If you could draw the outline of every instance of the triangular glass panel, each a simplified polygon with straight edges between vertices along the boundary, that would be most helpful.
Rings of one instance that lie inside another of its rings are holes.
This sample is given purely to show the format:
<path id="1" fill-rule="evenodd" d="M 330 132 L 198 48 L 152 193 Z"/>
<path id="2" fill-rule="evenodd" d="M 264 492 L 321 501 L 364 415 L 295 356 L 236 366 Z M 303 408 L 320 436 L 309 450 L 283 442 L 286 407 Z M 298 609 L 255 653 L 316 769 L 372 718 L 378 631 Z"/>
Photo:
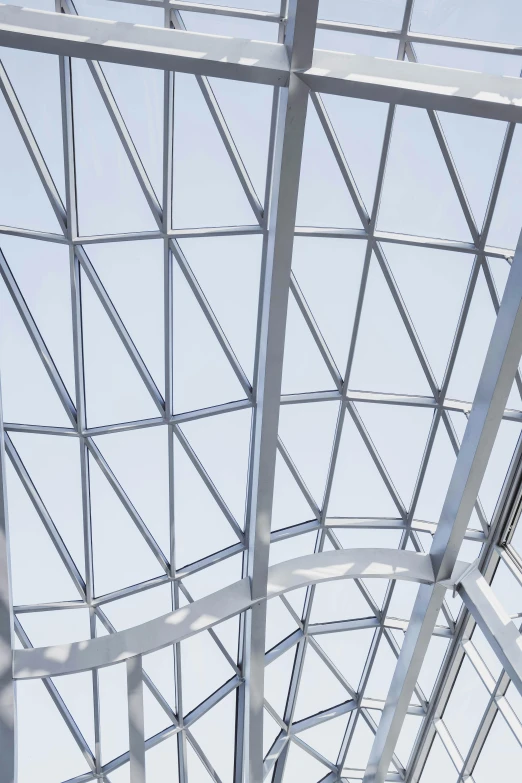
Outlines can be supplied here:
<path id="1" fill-rule="evenodd" d="M 414 45 L 418 61 L 426 64 L 491 74 L 518 77 L 520 76 L 520 62 L 514 57 L 509 54 L 497 53 L 480 49 L 466 49 L 459 47 L 449 47 L 445 45 L 437 45 L 419 43 Z M 422 31 L 430 32 L 426 29 L 428 20 L 426 16 Z M 466 37 L 469 37 L 469 18 L 466 25 Z M 424 6 L 425 0 L 418 0 L 415 9 L 421 2 Z M 439 26 L 437 34 L 444 35 Z M 493 40 L 489 36 L 490 30 L 488 30 L 488 41 Z M 418 30 L 412 24 L 411 30 Z M 506 18 L 511 21 L 510 13 Z"/>
<path id="2" fill-rule="evenodd" d="M 172 607 L 171 586 L 167 584 L 162 584 L 155 587 L 134 593 L 104 605 L 104 612 L 114 627 L 119 631 L 141 624 L 156 617 L 171 613 Z M 171 653 L 173 648 L 168 648 Z"/>
<path id="3" fill-rule="evenodd" d="M 515 43 L 516 31 L 522 22 L 522 9 L 519 5 L 512 6 L 509 0 L 502 0 L 493 8 L 488 3 L 478 6 L 476 14 L 468 14 L 468 7 L 457 5 L 448 14 L 445 7 L 433 6 L 430 0 L 419 0 L 412 16 L 412 29 L 416 31 L 420 29 L 424 32 L 437 34 L 443 36 L 460 37 L 484 41 L 490 41 L 506 43 Z"/>
<path id="4" fill-rule="evenodd" d="M 255 222 L 255 217 L 243 190 L 194 76 L 178 73 L 176 77 L 175 100 L 173 217 L 174 226 L 183 228 L 208 226 L 247 225 Z"/>
<path id="5" fill-rule="evenodd" d="M 183 702 L 183 711 L 185 716 L 214 692 L 234 675 L 234 670 L 208 633 L 198 633 L 180 642 Z"/>
<path id="6" fill-rule="evenodd" d="M 240 645 L 240 638 L 239 634 L 240 626 L 240 620 L 238 615 L 218 624 L 214 629 L 214 632 L 233 661 L 237 662 Z"/>
<path id="7" fill-rule="evenodd" d="M 161 575 L 162 570 L 160 565 L 100 469 L 94 459 L 90 458 L 91 505 L 94 577 L 97 596 Z M 119 551 L 124 540 L 126 553 L 115 561 L 115 553 Z"/>
<path id="8" fill-rule="evenodd" d="M 422 774 L 423 783 L 438 783 L 442 780 L 456 780 L 458 774 L 452 761 L 440 737 L 436 733 Z M 496 770 L 498 762 L 496 758 L 495 763 Z M 475 773 L 473 778 L 476 779 Z M 489 775 L 486 779 L 488 781 Z"/>
<path id="9" fill-rule="evenodd" d="M 204 313 L 191 291 L 181 271 L 176 265 L 173 272 L 174 280 L 174 346 L 173 350 L 174 380 L 174 407 L 177 412 L 194 410 L 245 398 L 245 390 L 241 385 L 230 362 L 212 330 Z"/>
<path id="10" fill-rule="evenodd" d="M 491 520 L 512 458 L 520 435 L 520 424 L 509 421 L 501 421 L 499 428 L 480 488 L 480 498 L 487 516 Z"/>
<path id="11" fill-rule="evenodd" d="M 281 730 L 278 723 L 274 719 L 265 707 L 263 714 L 263 755 L 266 757 L 274 742 Z"/>
<path id="12" fill-rule="evenodd" d="M 191 732 L 222 781 L 233 781 L 235 741 L 235 711 L 236 692 L 232 692 L 196 721 L 191 727 Z"/>
<path id="13" fill-rule="evenodd" d="M 341 374 L 344 375 L 348 356 L 359 290 L 361 274 L 367 243 L 362 241 L 331 238 L 296 237 L 294 243 L 292 268 L 304 296 L 332 354 Z"/>
<path id="14" fill-rule="evenodd" d="M 406 505 L 410 502 L 421 464 L 433 416 L 431 409 L 409 406 L 370 404 L 358 403 L 356 406 L 375 446 L 396 488 Z"/>
<path id="15" fill-rule="evenodd" d="M 405 764 L 408 762 L 415 738 L 416 738 L 420 728 L 422 720 L 421 716 L 407 714 L 400 732 L 396 747 L 395 752 L 401 762 Z"/>
<path id="16" fill-rule="evenodd" d="M 330 770 L 315 758 L 293 742 L 290 742 L 283 778 L 284 783 L 292 783 L 298 779 L 301 783 L 316 783 L 316 781 L 323 779 Z"/>
<path id="17" fill-rule="evenodd" d="M 324 494 L 333 445 L 335 430 L 339 412 L 339 404 L 335 402 L 319 402 L 314 404 L 298 405 L 299 404 L 281 406 L 279 424 L 279 430 L 282 440 L 318 505 L 321 506 Z"/>
<path id="18" fill-rule="evenodd" d="M 57 678 L 55 684 L 73 718 L 92 750 L 95 746 L 94 715 L 93 690 L 92 672 L 80 672 L 80 673 L 64 676 Z"/>
<path id="19" fill-rule="evenodd" d="M 84 536 L 80 466 L 80 445 L 77 439 L 26 433 L 12 433 L 10 437 L 34 485 L 80 572 L 84 573 Z"/>
<path id="20" fill-rule="evenodd" d="M 511 266 L 510 262 L 506 258 L 488 257 L 487 260 L 495 285 L 500 302 L 504 293 Z"/>
<path id="21" fill-rule="evenodd" d="M 52 780 L 64 780 L 90 771 L 87 763 L 68 728 L 44 687 L 41 681 L 20 681 L 17 685 L 18 763 L 19 781 L 41 780 L 43 770 L 52 770 Z"/>
<path id="22" fill-rule="evenodd" d="M 157 196 L 160 200 L 162 193 L 163 163 L 162 157 L 163 145 L 163 102 L 164 90 L 163 73 L 158 70 L 106 62 L 102 67 L 118 106 L 149 178 Z"/>
<path id="23" fill-rule="evenodd" d="M 328 517 L 397 517 L 398 510 L 348 410 L 345 417 L 328 508 Z"/>
<path id="24" fill-rule="evenodd" d="M 378 648 L 371 669 L 364 693 L 367 697 L 386 700 L 394 671 L 396 666 L 397 660 L 384 634 L 378 644 Z"/>
<path id="25" fill-rule="evenodd" d="M 319 18 L 350 22 L 362 25 L 376 25 L 386 27 L 401 28 L 404 4 L 403 0 L 392 5 L 377 5 L 362 3 L 346 4 L 340 0 L 319 0 Z"/>
<path id="26" fill-rule="evenodd" d="M 269 565 L 273 565 L 294 558 L 314 553 L 316 550 L 317 539 L 318 535 L 315 531 L 279 540 L 273 541 L 270 546 L 269 559 Z M 287 594 L 290 598 L 294 591 Z"/>
<path id="27" fill-rule="evenodd" d="M 194 466 L 176 438 L 174 438 L 175 526 L 176 563 L 177 568 L 200 559 L 238 542 L 238 540 L 231 527 Z"/>
<path id="28" fill-rule="evenodd" d="M 255 236 L 210 237 L 179 242 L 218 320 L 231 343 L 236 354 L 248 377 L 253 377 L 259 295 L 261 259 L 261 237 Z"/>
<path id="29" fill-rule="evenodd" d="M 262 202 L 266 184 L 271 111 L 274 91 L 269 86 L 226 79 L 211 78 L 210 83 L 245 166 L 259 198 Z M 242 108 L 241 112 L 236 111 L 238 106 Z M 256 7 L 261 8 L 259 1 Z M 236 35 L 234 32 L 225 34 Z M 255 39 L 260 40 L 256 34 Z"/>
<path id="30" fill-rule="evenodd" d="M 381 268 L 375 256 L 372 256 L 354 357 L 352 372 L 350 378 L 350 388 L 377 391 L 416 394 L 431 394 L 426 377 Z"/>
<path id="31" fill-rule="evenodd" d="M 170 550 L 169 525 L 168 464 L 168 444 L 166 427 L 150 427 L 105 435 L 94 439 L 97 446 L 119 482 L 165 554 Z"/>
<path id="32" fill-rule="evenodd" d="M 10 422 L 71 427 L 71 422 L 55 390 L 25 326 L 4 283 L 0 280 L 0 352 L 2 356 L 2 397 L 4 421 Z"/>
<path id="33" fill-rule="evenodd" d="M 348 631 L 344 631 L 320 635 L 315 639 L 350 684 L 354 690 L 358 690 L 364 668 L 370 649 L 375 631 L 370 628 Z"/>
<path id="34" fill-rule="evenodd" d="M 172 725 L 172 720 L 170 716 L 160 705 L 151 692 L 148 687 L 144 687 L 143 691 L 144 713 L 144 729 L 146 738 L 154 735 L 158 733 Z"/>
<path id="35" fill-rule="evenodd" d="M 266 626 L 265 649 L 269 650 L 285 638 L 297 630 L 298 627 L 295 620 L 290 613 L 281 599 L 276 598 L 267 602 L 267 617 Z"/>
<path id="36" fill-rule="evenodd" d="M 2 173 L 2 186 L 0 190 L 0 224 L 58 233 L 62 233 L 55 213 L 48 198 L 3 95 L 0 98 L 0 125 L 2 129 L 2 144 L 0 148 L 0 169 Z M 57 134 L 60 133 L 61 125 L 59 121 Z"/>
<path id="37" fill-rule="evenodd" d="M 197 783 L 211 783 L 214 779 L 210 774 L 202 761 L 193 748 L 191 744 L 187 742 L 186 747 L 186 762 L 188 770 L 188 776 L 189 780 L 197 781 Z"/>
<path id="38" fill-rule="evenodd" d="M 269 704 L 277 713 L 281 719 L 283 719 L 292 673 L 297 648 L 293 648 L 278 657 L 265 668 L 265 698 Z"/>
<path id="39" fill-rule="evenodd" d="M 455 463 L 456 457 L 443 422 L 441 421 L 438 427 L 425 475 L 422 484 L 417 505 L 414 511 L 415 518 L 438 523 Z"/>
<path id="40" fill-rule="evenodd" d="M 163 257 L 163 246 L 160 240 L 95 244 L 88 246 L 88 255 L 123 322 L 145 362 L 158 387 L 163 394 L 165 370 L 164 349 L 163 284 L 164 280 Z"/>
<path id="41" fill-rule="evenodd" d="M 129 763 L 126 763 L 119 767 L 118 767 L 113 771 L 111 771 L 111 775 L 110 777 L 111 783 L 131 783 L 130 778 L 130 767 Z M 174 779 L 177 781 L 177 778 Z"/>
<path id="42" fill-rule="evenodd" d="M 197 600 L 223 588 L 242 578 L 242 554 L 239 553 L 231 557 L 220 559 L 204 568 L 188 575 L 183 578 L 183 584 L 190 594 L 190 596 L 193 600 Z"/>
<path id="43" fill-rule="evenodd" d="M 357 769 L 364 773 L 373 743 L 374 735 L 362 716 L 359 715 L 351 740 L 348 750 L 344 767 L 350 769 Z"/>
<path id="44" fill-rule="evenodd" d="M 366 528 L 357 526 L 353 527 L 348 526 L 343 528 L 336 528 L 335 533 L 344 548 L 362 547 L 360 548 L 385 547 L 394 549 L 398 547 L 401 539 L 401 531 L 392 529 L 376 529 L 372 527 Z"/>
<path id="45" fill-rule="evenodd" d="M 329 143 L 313 105 L 309 102 L 305 129 L 296 222 L 297 225 L 337 227 L 360 227 L 360 220 Z"/>
<path id="46" fill-rule="evenodd" d="M 63 200 L 65 200 L 62 123 L 60 89 L 59 58 L 54 55 L 3 47 L 1 59 L 13 87 L 58 190 Z"/>
<path id="47" fill-rule="evenodd" d="M 87 419 L 90 427 L 111 423 L 158 417 L 158 409 L 154 402 L 109 318 L 90 282 L 82 270 L 82 304 L 84 355 Z"/>
<path id="48" fill-rule="evenodd" d="M 476 221 L 479 231 L 482 226 L 494 179 L 506 129 L 506 123 L 481 117 L 476 117 L 442 112 L 438 115 L 451 154 Z M 468 143 L 473 138 L 473 144 Z"/>
<path id="49" fill-rule="evenodd" d="M 282 394 L 310 391 L 321 391 L 335 388 L 335 383 L 322 356 L 302 313 L 293 296 L 289 296 L 283 366 Z"/>
<path id="50" fill-rule="evenodd" d="M 316 29 L 315 48 L 325 49 L 330 51 L 345 52 L 396 60 L 397 54 L 397 40 L 371 35 L 363 35 L 337 30 Z M 333 0 L 341 2 L 341 9 L 345 9 L 345 3 L 340 0 Z M 325 17 L 320 15 L 321 20 Z M 368 8 L 366 3 L 364 9 Z M 350 5 L 350 12 L 353 7 Z"/>
<path id="51" fill-rule="evenodd" d="M 473 401 L 489 344 L 496 316 L 492 301 L 482 269 L 479 273 L 456 358 L 448 388 L 448 397 L 471 402 Z"/>
<path id="52" fill-rule="evenodd" d="M 44 611 L 24 612 L 22 617 L 18 617 L 33 647 L 67 644 L 83 641 L 91 637 L 90 628 L 89 610 L 81 608 Z"/>
<path id="53" fill-rule="evenodd" d="M 312 747 L 331 762 L 335 764 L 342 744 L 348 718 L 347 714 L 339 717 L 331 719 L 326 722 L 298 733 L 299 738 Z"/>
<path id="54" fill-rule="evenodd" d="M 130 23 L 158 27 L 163 27 L 164 23 L 164 18 L 163 9 L 155 7 L 147 7 L 123 3 L 114 8 L 101 5 L 96 10 L 97 18 Z M 88 16 L 93 13 L 92 0 L 76 0 L 75 5 L 80 16 Z M 45 0 L 38 0 L 34 7 L 41 5 Z"/>
<path id="55" fill-rule="evenodd" d="M 508 162 L 502 180 L 487 240 L 488 244 L 511 249 L 516 248 L 522 223 L 520 213 L 517 209 L 513 195 L 518 185 L 518 173 L 522 165 L 522 133 L 517 124 L 509 151 Z"/>
<path id="56" fill-rule="evenodd" d="M 416 586 L 406 581 L 395 580 L 393 584 L 393 591 L 387 612 L 387 616 L 409 620 L 417 594 Z"/>
<path id="57" fill-rule="evenodd" d="M 275 530 L 288 527 L 315 518 L 314 513 L 280 453 L 277 453 L 274 487 L 271 528 Z"/>
<path id="58" fill-rule="evenodd" d="M 372 616 L 371 610 L 367 602 L 362 595 L 354 581 L 350 579 L 335 581 L 316 585 L 310 617 L 310 623 L 325 623 Z"/>
<path id="59" fill-rule="evenodd" d="M 444 723 L 457 747 L 463 755 L 470 747 L 476 732 L 481 724 L 483 715 L 489 704 L 490 695 L 486 689 L 481 678 L 468 657 L 465 655 L 444 711 Z"/>
<path id="60" fill-rule="evenodd" d="M 469 241 L 470 233 L 427 113 L 422 109 L 400 106 L 396 110 L 377 226 L 382 230 L 424 236 L 449 238 Z"/>
<path id="61" fill-rule="evenodd" d="M 248 471 L 248 462 L 250 446 L 251 412 L 249 408 L 231 413 L 199 419 L 184 424 L 181 428 L 222 496 L 242 527 L 244 518 Z M 223 460 L 223 448 L 225 444 L 227 458 Z"/>
<path id="62" fill-rule="evenodd" d="M 304 616 L 303 615 L 308 588 L 304 587 L 288 592 L 285 596 L 288 602 L 291 606 L 296 614 L 300 617 Z"/>
<path id="63" fill-rule="evenodd" d="M 390 266 L 428 359 L 438 381 L 442 382 L 464 298 L 473 260 L 472 256 L 453 252 L 400 245 L 390 244 L 386 248 L 386 253 Z"/>
<path id="64" fill-rule="evenodd" d="M 389 580 L 381 579 L 362 579 L 361 582 L 364 586 L 379 609 L 383 607 L 385 598 L 390 584 Z M 378 542 L 381 546 L 381 541 Z"/>
<path id="65" fill-rule="evenodd" d="M 46 602 L 69 600 L 78 600 L 80 596 L 45 528 L 20 481 L 8 460 L 6 472 L 9 506 L 11 578 L 14 604 L 34 604 Z M 45 570 L 46 578 L 42 580 L 27 579 L 29 573 L 41 573 Z"/>
<path id="66" fill-rule="evenodd" d="M 175 675 L 173 651 L 173 647 L 171 646 L 158 650 L 143 657 L 143 668 L 171 707 L 174 708 L 175 702 Z"/>
<path id="67" fill-rule="evenodd" d="M 164 780 L 166 771 L 168 770 L 169 783 L 178 783 L 178 767 L 177 736 L 172 736 L 163 740 L 158 744 L 148 749 L 145 755 L 145 763 L 147 780 L 154 782 Z M 113 773 L 111 773 L 111 782 L 114 777 Z"/>
<path id="68" fill-rule="evenodd" d="M 39 330 L 72 397 L 75 389 L 74 374 L 73 341 L 72 337 L 69 256 L 68 248 L 59 244 L 36 241 L 20 237 L 2 236 L 1 247 L 18 286 L 29 308 Z"/>
<path id="69" fill-rule="evenodd" d="M 323 95 L 322 97 L 356 184 L 362 197 L 368 212 L 372 209 L 386 121 L 389 108 L 386 104 L 373 101 L 329 95 Z"/>
<path id="70" fill-rule="evenodd" d="M 75 58 L 72 62 L 74 98 L 74 122 L 79 224 L 80 232 L 85 235 L 95 235 L 157 229 L 157 225 L 122 145 L 86 62 Z"/>
<path id="71" fill-rule="evenodd" d="M 418 679 L 419 684 L 427 698 L 430 698 L 443 660 L 449 643 L 449 639 L 437 636 L 432 636 L 429 643 L 421 668 Z"/>

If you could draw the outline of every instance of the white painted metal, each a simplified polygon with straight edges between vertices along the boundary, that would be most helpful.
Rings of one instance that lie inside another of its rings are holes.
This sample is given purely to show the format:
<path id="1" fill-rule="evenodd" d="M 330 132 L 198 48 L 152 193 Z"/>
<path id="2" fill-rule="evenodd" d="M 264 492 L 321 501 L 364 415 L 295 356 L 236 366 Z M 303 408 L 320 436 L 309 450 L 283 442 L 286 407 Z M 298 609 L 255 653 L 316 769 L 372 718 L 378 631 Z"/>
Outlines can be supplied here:
<path id="1" fill-rule="evenodd" d="M 457 588 L 466 606 L 496 653 L 510 679 L 522 695 L 522 635 L 476 566 L 469 570 L 459 579 Z"/>
<path id="2" fill-rule="evenodd" d="M 479 276 L 483 274 L 496 312 L 500 306 L 489 256 L 511 263 L 514 251 L 486 244 L 517 122 L 522 120 L 522 80 L 417 64 L 414 43 L 520 56 L 521 46 L 436 36 L 408 30 L 414 2 L 407 0 L 401 30 L 316 19 L 318 3 L 301 0 L 281 3 L 280 13 L 166 0 L 122 0 L 164 10 L 165 29 L 77 17 L 73 0 L 61 0 L 56 14 L 0 4 L 0 44 L 59 54 L 66 186 L 64 203 L 5 66 L 0 64 L 0 89 L 63 234 L 0 225 L 0 235 L 68 245 L 70 254 L 76 394 L 71 397 L 4 255 L 0 252 L 1 276 L 71 424 L 63 427 L 0 421 L 0 520 L 6 533 L 5 452 L 78 593 L 78 600 L 15 606 L 15 629 L 24 650 L 15 652 L 15 662 L 42 681 L 91 770 L 74 778 L 74 783 L 103 779 L 130 762 L 132 782 L 144 783 L 144 752 L 170 736 L 177 736 L 179 783 L 191 783 L 186 750 L 189 743 L 214 783 L 221 781 L 190 729 L 196 721 L 230 692 L 237 692 L 235 783 L 260 783 L 263 773 L 262 742 L 263 709 L 280 725 L 280 732 L 263 763 L 274 783 L 287 783 L 285 768 L 289 748 L 296 746 L 329 769 L 324 781 L 364 778 L 364 770 L 352 770 L 346 761 L 358 719 L 377 735 L 366 779 L 418 782 L 434 736 L 438 735 L 462 781 L 470 779 L 497 711 L 521 743 L 522 729 L 506 694 L 511 677 L 520 686 L 519 636 L 511 620 L 493 608 L 495 601 L 477 573 L 465 598 L 506 669 L 495 684 L 468 635 L 473 624 L 466 612 L 456 621 L 442 601 L 445 589 L 456 579 L 471 580 L 454 566 L 462 538 L 484 544 L 484 554 L 499 540 L 475 495 L 497 421 L 522 422 L 522 411 L 504 408 L 512 357 L 501 354 L 512 341 L 502 305 L 495 332 L 503 333 L 485 372 L 494 387 L 482 384 L 475 404 L 447 398 L 447 390 Z M 105 107 L 157 226 L 155 231 L 83 237 L 78 230 L 71 56 L 86 58 Z M 215 126 L 253 213 L 253 225 L 171 228 L 174 89 L 174 69 L 195 75 Z M 472 241 L 416 236 L 379 230 L 377 219 L 397 103 L 426 110 Z M 248 379 L 180 246 L 184 239 L 258 234 L 264 238 L 262 289 L 254 378 Z M 383 250 L 388 245 L 424 248 L 476 256 L 442 385 L 436 382 Z M 86 253 L 83 245 L 153 239 L 163 240 L 165 276 L 165 394 L 164 398 Z M 367 242 L 367 257 L 347 369 L 343 377 L 291 267 L 293 235 Z M 349 389 L 349 380 L 371 252 L 374 251 L 430 388 L 429 397 Z M 91 428 L 86 422 L 81 277 L 86 274 L 159 413 L 155 418 Z M 172 264 L 178 263 L 246 398 L 197 411 L 173 413 Z M 94 458 L 160 566 L 161 576 L 99 596 L 94 593 L 89 464 Z M 163 552 L 102 453 L 98 437 L 160 425 L 169 430 L 170 551 Z M 80 450 L 85 559 L 83 576 L 63 540 L 8 432 L 75 438 Z M 235 518 L 181 429 L 184 423 L 248 408 L 254 412 L 246 532 Z M 294 226 L 308 92 L 362 226 L 355 228 Z M 164 69 L 164 186 L 159 198 L 98 60 Z M 177 438 L 238 539 L 236 543 L 199 561 L 175 568 L 173 436 Z M 261 204 L 211 84 L 212 76 L 276 86 L 266 196 Z M 476 222 L 436 110 L 509 121 L 482 229 Z M 364 204 L 323 99 L 315 91 L 390 103 L 375 198 L 371 211 Z M 402 500 L 358 410 L 359 404 L 432 409 L 433 421 L 410 505 Z M 397 509 L 395 518 L 335 518 L 327 513 L 342 425 L 348 412 Z M 279 406 L 318 402 L 341 406 L 325 498 L 314 498 L 278 431 Z M 331 389 L 280 396 L 288 292 L 292 292 L 333 384 Z M 130 751 L 101 765 L 98 667 L 117 660 L 127 660 L 129 684 Z M 179 640 L 205 629 L 233 669 L 234 676 L 187 715 L 183 713 L 183 669 Z M 15 783 L 14 692 L 11 668 L 13 629 L 6 546 L 0 546 L 1 633 L 0 678 L 0 751 L 0 783 Z M 471 416 L 441 523 L 417 519 L 416 506 L 440 422 L 444 424 L 456 454 L 460 447 L 450 414 Z M 468 753 L 458 748 L 442 715 L 463 655 L 468 657 L 491 696 Z M 88 608 L 92 638 L 82 645 L 34 650 L 22 624 L 24 614 Z M 308 648 L 313 649 L 347 693 L 345 701 L 295 722 L 293 718 Z M 316 583 L 352 577 L 367 603 L 369 616 L 332 623 L 310 622 Z M 106 615 L 104 605 L 169 583 L 174 613 L 119 634 Z M 73 666 L 92 669 L 95 747 L 90 749 L 56 687 L 45 675 L 77 670 Z M 374 628 L 374 637 L 360 684 L 347 682 L 320 646 L 325 634 Z M 269 530 L 277 449 L 310 510 L 310 518 L 288 528 Z M 315 28 L 387 38 L 398 42 L 398 61 L 313 49 Z M 185 32 L 185 13 L 251 21 L 279 31 L 278 44 Z M 185 579 L 243 552 L 245 579 L 204 599 L 193 601 Z M 174 710 L 143 668 L 140 656 L 159 644 L 174 644 L 176 698 Z M 264 667 L 294 647 L 296 651 L 286 708 L 282 717 L 264 700 Z M 400 551 L 366 554 L 342 551 L 336 530 L 401 530 Z M 431 703 L 421 691 L 415 677 L 431 635 L 450 639 L 450 652 Z M 348 725 L 337 760 L 327 759 L 308 744 L 302 732 L 346 713 Z M 399 661 L 387 703 L 366 697 L 364 691 L 381 644 L 388 644 Z M 296 622 L 296 631 L 265 652 L 266 598 L 280 598 Z M 269 546 L 306 533 L 316 533 L 316 555 L 268 569 Z M 411 621 L 388 616 L 396 578 L 424 582 Z M 407 770 L 393 752 L 404 714 L 420 715 L 424 722 Z M 143 736 L 143 684 L 169 719 L 169 727 L 148 740 Z M 241 652 L 238 662 L 230 655 L 211 626 L 241 612 Z M 378 605 L 360 577 L 376 576 L 391 580 L 383 605 Z M 284 598 L 284 591 L 309 585 L 302 615 Z M 513 551 L 504 547 L 499 551 L 520 583 L 522 571 Z M 431 556 L 423 555 L 420 534 L 435 536 Z M 465 528 L 474 501 L 480 529 Z M 493 560 L 483 557 L 479 569 L 491 581 Z M 516 298 L 520 280 L 512 272 L 507 292 Z M 402 652 L 391 630 L 407 632 Z M 94 639 L 98 620 L 110 636 Z M 384 711 L 378 729 L 372 710 Z M 446 625 L 436 625 L 440 605 Z M 180 595 L 190 603 L 179 610 Z M 410 541 L 418 553 L 404 551 Z M 413 689 L 419 704 L 409 703 Z M 321 551 L 328 541 L 335 551 Z"/>
<path id="3" fill-rule="evenodd" d="M 0 783 L 17 783 L 16 707 L 14 682 L 12 678 L 14 635 L 9 553 L 9 532 L 6 475 L 6 465 L 1 396 L 0 392 L 0 759 Z"/>
<path id="4" fill-rule="evenodd" d="M 409 551 L 384 549 L 362 549 L 326 551 L 284 562 L 270 567 L 264 593 L 254 597 L 250 587 L 250 580 L 246 578 L 159 618 L 120 632 L 90 640 L 54 647 L 16 650 L 14 654 L 14 675 L 16 679 L 39 678 L 77 672 L 109 665 L 160 649 L 207 629 L 247 609 L 254 604 L 263 602 L 304 586 L 343 579 L 373 578 L 394 579 L 431 584 L 434 578 L 429 555 Z M 459 564 L 454 576 L 458 579 L 467 564 Z M 449 580 L 441 589 L 445 590 L 454 583 Z"/>
<path id="5" fill-rule="evenodd" d="M 144 711 L 143 694 L 143 671 L 141 654 L 128 659 L 126 663 L 127 680 L 128 713 L 129 735 L 130 775 L 130 783 L 146 783 L 145 758 Z"/>
<path id="6" fill-rule="evenodd" d="M 444 598 L 440 581 L 450 577 L 472 512 L 491 452 L 522 353 L 522 239 L 521 235 L 491 339 L 461 448 L 457 459 L 430 552 L 436 583 L 432 586 L 420 587 L 390 687 L 385 707 L 373 745 L 365 776 L 365 783 L 382 783 L 385 779 L 424 656 Z"/>
<path id="7" fill-rule="evenodd" d="M 200 75 L 243 80 L 280 86 L 288 85 L 290 70 L 296 72 L 309 88 L 316 91 L 516 122 L 522 121 L 522 87 L 520 79 L 345 53 L 315 49 L 312 63 L 288 64 L 286 45 L 135 25 L 46 12 L 0 4 L 0 45 L 152 68 L 176 70 Z"/>

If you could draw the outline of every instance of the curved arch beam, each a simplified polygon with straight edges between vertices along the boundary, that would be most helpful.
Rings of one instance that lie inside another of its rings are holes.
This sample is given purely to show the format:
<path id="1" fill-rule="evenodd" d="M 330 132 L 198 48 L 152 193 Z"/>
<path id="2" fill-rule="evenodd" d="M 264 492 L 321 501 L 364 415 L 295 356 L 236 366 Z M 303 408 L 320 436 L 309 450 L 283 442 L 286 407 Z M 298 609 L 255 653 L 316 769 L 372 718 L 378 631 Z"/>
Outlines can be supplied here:
<path id="1" fill-rule="evenodd" d="M 108 636 L 70 644 L 14 651 L 14 679 L 39 678 L 73 673 L 111 665 L 141 654 L 146 654 L 178 642 L 228 619 L 251 607 L 256 601 L 252 601 L 249 578 L 245 578 L 175 611 L 144 623 Z M 434 580 L 430 555 L 407 551 L 386 549 L 360 549 L 327 551 L 294 559 L 269 567 L 267 595 L 261 600 L 268 600 L 289 591 L 313 584 L 349 578 L 375 578 L 396 579 L 431 584 Z"/>

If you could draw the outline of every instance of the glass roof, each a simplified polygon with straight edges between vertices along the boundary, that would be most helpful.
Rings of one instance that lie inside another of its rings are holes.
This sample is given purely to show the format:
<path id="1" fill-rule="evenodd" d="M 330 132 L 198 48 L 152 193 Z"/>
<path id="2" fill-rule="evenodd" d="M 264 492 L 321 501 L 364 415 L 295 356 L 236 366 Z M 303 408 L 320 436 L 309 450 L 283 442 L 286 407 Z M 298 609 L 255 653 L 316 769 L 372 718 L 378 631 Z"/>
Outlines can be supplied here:
<path id="1" fill-rule="evenodd" d="M 263 369 L 260 354 L 278 87 L 0 47 L 0 356 L 12 591 L 17 649 L 63 644 L 110 635 L 176 610 L 241 579 L 248 571 L 256 441 L 256 384 Z M 329 94 L 310 93 L 306 116 L 286 322 L 269 551 L 270 565 L 322 551 L 374 547 L 429 552 L 458 455 L 522 224 L 519 193 L 522 129 L 515 123 Z M 362 781 L 417 595 L 415 583 L 361 577 L 304 587 L 267 602 L 263 740 L 266 779 L 274 783 Z M 411 783 L 485 783 L 522 765 L 522 698 L 458 595 L 448 591 L 435 625 L 386 779 Z M 248 668 L 245 656 L 246 612 L 182 641 L 143 656 L 145 764 L 148 783 L 242 783 L 242 709 Z M 519 77 L 521 4 L 513 1 L 320 0 L 315 48 Z M 126 669 L 121 662 L 103 669 L 17 683 L 18 783 L 135 783 L 130 772 Z M 522 377 L 518 371 L 458 559 L 480 562 L 482 571 L 515 623 L 522 617 L 522 534 L 506 511 L 506 493 L 521 457 Z M 17 5 L 53 12 L 273 42 L 285 40 L 286 3 L 279 0 L 228 0 L 227 7 L 156 0 L 32 0 Z"/>

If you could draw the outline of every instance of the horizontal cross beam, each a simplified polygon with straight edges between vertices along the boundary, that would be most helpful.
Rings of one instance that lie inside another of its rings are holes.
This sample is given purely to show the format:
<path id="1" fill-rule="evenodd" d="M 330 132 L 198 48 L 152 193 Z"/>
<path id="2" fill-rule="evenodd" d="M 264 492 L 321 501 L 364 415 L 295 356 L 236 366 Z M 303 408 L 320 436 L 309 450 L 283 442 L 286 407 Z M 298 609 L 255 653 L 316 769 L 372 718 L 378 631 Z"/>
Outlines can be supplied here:
<path id="1" fill-rule="evenodd" d="M 254 603 L 280 596 L 286 592 L 314 584 L 343 579 L 373 578 L 402 580 L 426 584 L 433 584 L 433 571 L 429 555 L 410 551 L 381 548 L 357 549 L 325 551 L 275 564 L 269 568 L 266 596 L 253 598 L 249 579 L 245 578 L 203 598 L 163 616 L 114 634 L 85 641 L 53 647 L 34 648 L 14 651 L 14 679 L 39 678 L 79 672 L 124 661 L 136 655 L 149 653 L 180 641 L 210 628 L 250 608 Z M 455 569 L 454 580 L 460 579 L 468 564 L 458 562 Z M 441 584 L 442 590 L 451 587 L 455 581 L 449 580 Z"/>
<path id="2" fill-rule="evenodd" d="M 276 86 L 288 86 L 290 67 L 286 46 L 282 44 L 151 27 L 142 25 L 72 16 L 0 4 L 0 45 L 60 55 L 230 79 Z M 315 49 L 311 68 L 295 71 L 311 90 L 319 92 L 514 122 L 522 122 L 522 79 L 352 54 Z"/>

